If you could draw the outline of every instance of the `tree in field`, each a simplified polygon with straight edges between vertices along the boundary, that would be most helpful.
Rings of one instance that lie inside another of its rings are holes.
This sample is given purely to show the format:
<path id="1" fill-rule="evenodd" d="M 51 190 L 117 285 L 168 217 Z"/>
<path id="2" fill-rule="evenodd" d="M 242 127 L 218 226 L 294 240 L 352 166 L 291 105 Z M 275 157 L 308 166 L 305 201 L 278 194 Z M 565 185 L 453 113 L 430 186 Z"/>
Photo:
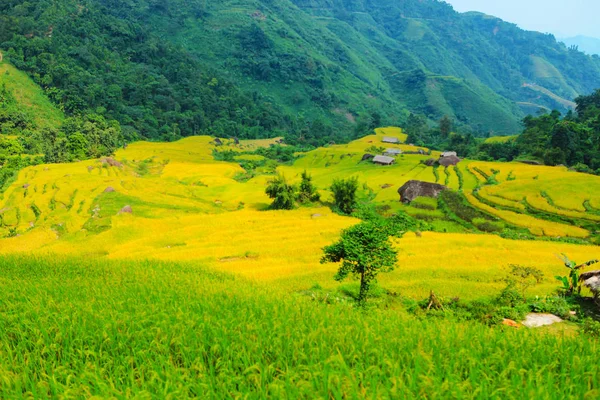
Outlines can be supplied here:
<path id="1" fill-rule="evenodd" d="M 330 189 L 334 196 L 335 205 L 339 208 L 339 210 L 346 214 L 351 214 L 356 205 L 356 194 L 358 187 L 358 180 L 357 176 L 352 178 L 345 179 L 334 179 L 334 180 Z"/>
<path id="2" fill-rule="evenodd" d="M 320 199 L 320 195 L 317 190 L 317 189 L 312 183 L 312 177 L 308 174 L 306 170 L 301 174 L 301 181 L 298 194 L 298 201 L 301 203 L 318 202 Z"/>
<path id="3" fill-rule="evenodd" d="M 421 115 L 415 115 L 411 113 L 408 118 L 405 131 L 407 134 L 407 143 L 415 143 L 417 144 L 423 142 L 423 137 L 427 130 L 427 125 L 426 118 Z"/>
<path id="4" fill-rule="evenodd" d="M 439 128 L 441 133 L 443 137 L 448 137 L 452 129 L 452 122 L 450 118 L 446 115 L 445 115 L 440 119 L 439 124 Z"/>
<path id="5" fill-rule="evenodd" d="M 271 206 L 272 209 L 283 210 L 290 210 L 294 208 L 296 196 L 296 190 L 295 186 L 288 184 L 284 176 L 278 174 L 275 178 L 268 182 L 269 183 L 265 191 L 269 198 L 273 199 Z"/>
<path id="6" fill-rule="evenodd" d="M 389 231 L 384 225 L 371 222 L 364 222 L 347 229 L 343 232 L 339 241 L 323 249 L 324 253 L 320 263 L 342 263 L 335 277 L 336 281 L 341 281 L 352 275 L 360 280 L 360 289 L 357 300 L 359 305 L 365 305 L 370 287 L 375 282 L 379 272 L 389 272 L 393 270 L 397 261 L 397 252 L 389 241 Z"/>

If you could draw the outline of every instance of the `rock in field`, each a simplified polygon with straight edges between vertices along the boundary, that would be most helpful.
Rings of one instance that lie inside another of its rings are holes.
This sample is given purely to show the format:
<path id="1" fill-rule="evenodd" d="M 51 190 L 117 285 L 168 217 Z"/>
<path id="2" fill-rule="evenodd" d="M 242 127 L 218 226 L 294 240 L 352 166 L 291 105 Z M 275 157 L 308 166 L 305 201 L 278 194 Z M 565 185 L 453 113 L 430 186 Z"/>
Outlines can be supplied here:
<path id="1" fill-rule="evenodd" d="M 133 211 L 131 206 L 127 205 L 120 210 L 119 214 L 123 214 L 125 213 L 132 214 Z"/>
<path id="2" fill-rule="evenodd" d="M 557 323 L 564 322 L 561 318 L 552 314 L 543 314 L 530 313 L 526 317 L 522 324 L 527 327 L 533 328 L 550 325 Z"/>
<path id="3" fill-rule="evenodd" d="M 521 327 L 520 326 L 520 324 L 513 320 L 508 319 L 504 319 L 502 323 L 503 325 L 512 327 L 517 328 Z"/>

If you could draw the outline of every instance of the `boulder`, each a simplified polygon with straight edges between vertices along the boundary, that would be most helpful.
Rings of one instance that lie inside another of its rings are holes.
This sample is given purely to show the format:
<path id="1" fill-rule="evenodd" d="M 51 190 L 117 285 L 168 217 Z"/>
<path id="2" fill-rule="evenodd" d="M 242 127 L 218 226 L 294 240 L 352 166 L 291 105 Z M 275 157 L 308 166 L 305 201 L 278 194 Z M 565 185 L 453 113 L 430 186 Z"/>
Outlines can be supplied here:
<path id="1" fill-rule="evenodd" d="M 448 189 L 446 186 L 438 184 L 433 183 L 414 180 L 410 180 L 401 187 L 398 191 L 400 195 L 400 200 L 405 203 L 409 203 L 418 197 L 426 197 L 437 198 L 441 192 Z"/>
<path id="2" fill-rule="evenodd" d="M 513 320 L 508 319 L 504 319 L 502 323 L 503 325 L 511 327 L 518 328 L 520 327 L 520 324 Z"/>
<path id="3" fill-rule="evenodd" d="M 132 207 L 129 205 L 127 205 L 120 210 L 119 214 L 126 214 L 124 213 L 132 214 L 133 212 Z"/>
<path id="4" fill-rule="evenodd" d="M 123 164 L 110 157 L 106 157 L 100 160 L 102 164 L 107 164 L 110 166 L 119 168 L 123 166 Z"/>
<path id="5" fill-rule="evenodd" d="M 455 166 L 462 160 L 459 158 L 455 155 L 451 155 L 449 156 L 441 157 L 438 161 L 439 164 L 444 167 Z"/>
<path id="6" fill-rule="evenodd" d="M 526 317 L 522 324 L 529 328 L 535 328 L 543 326 L 551 325 L 557 323 L 564 322 L 561 318 L 552 314 L 534 313 L 529 313 Z"/>
<path id="7" fill-rule="evenodd" d="M 363 155 L 361 161 L 369 160 L 374 158 L 375 156 L 371 154 L 367 153 Z"/>
<path id="8" fill-rule="evenodd" d="M 114 188 L 109 186 L 110 187 L 107 187 L 104 191 L 104 193 L 111 193 L 115 192 L 115 189 Z"/>

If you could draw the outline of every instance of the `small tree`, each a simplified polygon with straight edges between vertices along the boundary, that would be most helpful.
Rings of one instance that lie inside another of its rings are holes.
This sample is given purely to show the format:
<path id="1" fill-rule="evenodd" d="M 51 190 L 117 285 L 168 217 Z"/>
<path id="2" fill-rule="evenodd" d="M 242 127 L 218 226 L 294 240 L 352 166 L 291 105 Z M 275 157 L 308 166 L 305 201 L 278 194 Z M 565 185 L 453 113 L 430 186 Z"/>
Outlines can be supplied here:
<path id="1" fill-rule="evenodd" d="M 296 196 L 296 190 L 295 186 L 288 184 L 284 176 L 282 175 L 277 175 L 274 179 L 270 180 L 265 192 L 269 197 L 274 200 L 271 206 L 272 209 L 284 210 L 290 210 L 294 208 Z"/>
<path id="2" fill-rule="evenodd" d="M 351 214 L 356 205 L 356 194 L 358 187 L 358 180 L 357 176 L 352 178 L 345 179 L 334 179 L 334 180 L 330 189 L 334 196 L 335 205 L 339 208 L 339 210 L 346 214 Z"/>
<path id="3" fill-rule="evenodd" d="M 439 128 L 441 133 L 443 137 L 448 137 L 452 129 L 452 120 L 446 115 L 445 115 L 440 119 L 439 124 Z"/>
<path id="4" fill-rule="evenodd" d="M 308 174 L 306 170 L 302 173 L 301 178 L 302 178 L 298 195 L 298 200 L 300 203 L 317 202 L 320 200 L 320 195 L 317 190 L 317 189 L 312 183 L 312 177 Z"/>
<path id="5" fill-rule="evenodd" d="M 535 268 L 518 265 L 511 265 L 511 273 L 510 277 L 506 279 L 509 287 L 515 287 L 519 289 L 522 298 L 526 301 L 526 291 L 528 288 L 540 283 L 544 276 L 542 271 Z"/>
<path id="6" fill-rule="evenodd" d="M 350 275 L 360 278 L 360 290 L 357 300 L 359 305 L 365 305 L 369 290 L 380 272 L 389 272 L 393 270 L 397 261 L 397 252 L 389 241 L 388 230 L 385 226 L 371 222 L 364 222 L 344 230 L 339 241 L 323 249 L 324 255 L 321 259 L 321 263 L 333 262 L 342 264 L 335 276 L 336 281 L 342 281 Z"/>

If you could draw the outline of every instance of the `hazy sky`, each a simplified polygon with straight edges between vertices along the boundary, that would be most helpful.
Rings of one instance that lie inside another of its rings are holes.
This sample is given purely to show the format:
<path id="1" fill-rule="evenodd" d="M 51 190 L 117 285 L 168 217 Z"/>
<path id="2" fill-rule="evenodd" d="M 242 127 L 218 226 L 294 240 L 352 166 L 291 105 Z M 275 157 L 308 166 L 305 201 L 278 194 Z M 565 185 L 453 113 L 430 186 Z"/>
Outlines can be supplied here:
<path id="1" fill-rule="evenodd" d="M 444 0 L 453 5 L 458 12 L 473 11 L 479 11 L 496 16 L 510 22 L 515 23 L 524 29 L 552 33 L 558 37 L 566 37 L 582 35 L 600 38 L 600 26 L 598 22 L 600 15 L 600 0 Z"/>

